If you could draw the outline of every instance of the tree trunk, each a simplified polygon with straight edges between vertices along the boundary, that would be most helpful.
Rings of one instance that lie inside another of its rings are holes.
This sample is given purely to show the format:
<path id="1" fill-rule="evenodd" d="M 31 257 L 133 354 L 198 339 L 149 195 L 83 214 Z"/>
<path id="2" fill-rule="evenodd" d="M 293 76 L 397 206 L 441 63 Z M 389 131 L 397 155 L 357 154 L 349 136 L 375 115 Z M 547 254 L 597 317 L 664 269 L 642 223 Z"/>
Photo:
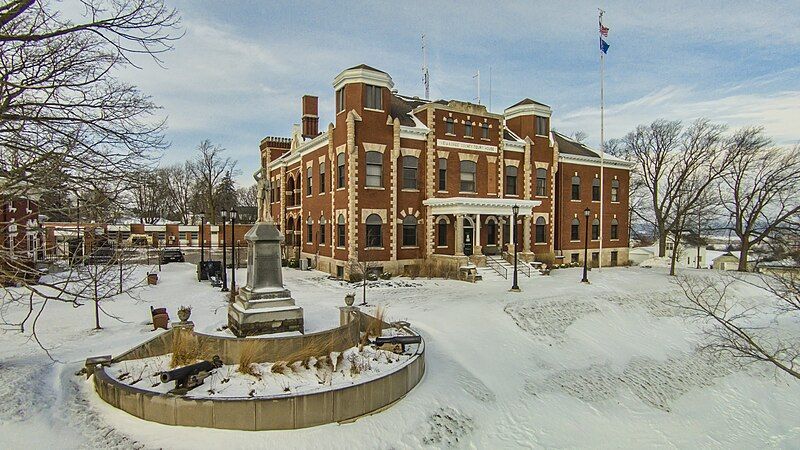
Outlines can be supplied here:
<path id="1" fill-rule="evenodd" d="M 666 254 L 666 240 L 667 236 L 665 232 L 661 231 L 659 231 L 658 246 L 658 256 L 663 258 Z"/>
<path id="2" fill-rule="evenodd" d="M 670 271 L 669 275 L 675 276 L 675 270 L 677 254 L 678 247 L 680 243 L 680 234 L 673 234 L 673 247 L 670 266 Z"/>
<path id="3" fill-rule="evenodd" d="M 738 266 L 738 271 L 743 272 L 748 272 L 747 262 L 747 258 L 750 248 L 749 237 L 741 237 L 741 248 Z"/>

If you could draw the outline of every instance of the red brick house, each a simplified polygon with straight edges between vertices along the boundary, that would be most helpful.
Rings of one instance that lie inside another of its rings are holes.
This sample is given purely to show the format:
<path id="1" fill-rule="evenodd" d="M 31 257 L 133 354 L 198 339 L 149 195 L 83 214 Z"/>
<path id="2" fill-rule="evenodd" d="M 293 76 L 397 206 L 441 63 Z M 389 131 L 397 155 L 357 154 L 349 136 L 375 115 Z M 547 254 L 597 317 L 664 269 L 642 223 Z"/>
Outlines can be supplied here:
<path id="1" fill-rule="evenodd" d="M 265 137 L 260 144 L 262 166 L 267 168 L 271 184 L 271 214 L 284 234 L 287 258 L 305 258 L 320 270 L 347 277 L 350 261 L 379 261 L 384 270 L 400 274 L 405 266 L 429 259 L 447 259 L 484 264 L 486 255 L 496 255 L 512 249 L 516 240 L 523 259 L 560 257 L 563 261 L 583 260 L 584 208 L 590 208 L 595 225 L 589 244 L 593 256 L 605 264 L 627 264 L 628 232 L 628 184 L 630 163 L 611 157 L 603 158 L 603 218 L 599 206 L 600 153 L 550 130 L 551 107 L 526 98 L 499 114 L 488 111 L 485 106 L 456 100 L 431 101 L 398 94 L 389 74 L 362 64 L 341 72 L 333 81 L 336 117 L 323 132 L 319 128 L 317 96 L 303 96 L 301 125 L 295 127 L 291 137 Z M 518 230 L 515 237 L 511 231 L 512 206 L 519 206 Z M 577 217 L 580 234 L 574 239 L 572 223 Z M 599 229 L 603 236 L 601 256 Z"/>

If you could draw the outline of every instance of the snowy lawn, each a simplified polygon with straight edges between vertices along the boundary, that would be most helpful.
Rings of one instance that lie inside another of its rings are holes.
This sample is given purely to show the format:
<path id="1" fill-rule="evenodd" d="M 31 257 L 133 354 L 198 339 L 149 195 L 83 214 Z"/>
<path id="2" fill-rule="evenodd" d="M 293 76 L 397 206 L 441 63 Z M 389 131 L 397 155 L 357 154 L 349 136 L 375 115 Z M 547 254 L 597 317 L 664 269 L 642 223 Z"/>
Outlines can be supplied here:
<path id="1" fill-rule="evenodd" d="M 741 371 L 729 361 L 710 358 L 695 349 L 702 339 L 698 324 L 686 321 L 668 302 L 680 296 L 664 269 L 610 268 L 590 272 L 591 285 L 580 284 L 580 269 L 555 269 L 549 277 L 520 278 L 522 293 L 509 293 L 510 282 L 501 279 L 471 284 L 457 281 L 396 279 L 368 288 L 369 304 L 386 306 L 388 320 L 408 320 L 426 339 L 426 375 L 418 386 L 391 408 L 348 424 L 334 424 L 297 431 L 243 432 L 165 426 L 137 419 L 100 401 L 89 383 L 74 375 L 88 355 L 118 354 L 153 335 L 148 326 L 149 306 L 166 306 L 174 319 L 179 305 L 193 305 L 192 319 L 200 332 L 214 332 L 226 322 L 225 295 L 194 280 L 194 266 L 187 264 L 164 265 L 159 286 L 141 288 L 138 300 L 122 299 L 107 303 L 105 308 L 128 323 L 102 317 L 103 330 L 93 332 L 93 307 L 50 304 L 39 322 L 39 337 L 59 362 L 54 364 L 24 335 L 6 330 L 0 340 L 0 448 L 394 448 L 445 447 L 492 448 L 609 447 L 752 448 L 800 446 L 800 425 L 795 408 L 800 402 L 800 383 L 759 364 Z M 361 288 L 328 279 L 323 273 L 284 270 L 284 282 L 304 311 L 308 332 L 338 326 L 338 309 L 345 294 L 354 290 L 360 303 Z M 730 294 L 746 301 L 758 302 L 765 294 L 739 282 Z M 12 308 L 1 311 L 6 319 L 25 313 Z M 236 277 L 244 282 L 244 269 Z"/>

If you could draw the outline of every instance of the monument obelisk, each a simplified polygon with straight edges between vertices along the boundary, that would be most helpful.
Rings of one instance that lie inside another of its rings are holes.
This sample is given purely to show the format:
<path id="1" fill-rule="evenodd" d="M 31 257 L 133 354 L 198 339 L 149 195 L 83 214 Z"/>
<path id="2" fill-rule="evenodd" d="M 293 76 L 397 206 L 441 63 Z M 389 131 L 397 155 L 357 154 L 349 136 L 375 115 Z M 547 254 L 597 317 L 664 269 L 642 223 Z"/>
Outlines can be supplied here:
<path id="1" fill-rule="evenodd" d="M 303 309 L 295 304 L 290 291 L 283 286 L 280 247 L 284 237 L 275 225 L 271 215 L 267 192 L 269 183 L 266 172 L 263 168 L 253 176 L 258 181 L 258 221 L 244 236 L 248 244 L 247 281 L 228 308 L 228 326 L 237 337 L 292 331 L 303 332 Z"/>

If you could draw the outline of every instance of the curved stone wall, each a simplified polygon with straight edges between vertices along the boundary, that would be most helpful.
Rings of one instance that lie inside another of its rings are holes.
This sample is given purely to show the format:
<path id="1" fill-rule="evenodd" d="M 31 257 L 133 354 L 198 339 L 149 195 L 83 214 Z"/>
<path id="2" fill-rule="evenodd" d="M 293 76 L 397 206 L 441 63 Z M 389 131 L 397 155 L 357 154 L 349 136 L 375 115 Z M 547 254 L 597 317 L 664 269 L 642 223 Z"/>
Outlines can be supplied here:
<path id="1" fill-rule="evenodd" d="M 393 371 L 381 377 L 346 386 L 304 394 L 284 394 L 265 397 L 249 398 L 190 399 L 185 397 L 151 392 L 121 383 L 108 375 L 103 367 L 94 371 L 94 388 L 103 400 L 112 405 L 142 419 L 169 425 L 196 426 L 225 429 L 248 430 L 279 430 L 304 428 L 351 419 L 374 412 L 400 399 L 419 383 L 425 371 L 424 342 L 418 348 L 416 354 Z M 350 323 L 358 327 L 358 320 Z"/>

